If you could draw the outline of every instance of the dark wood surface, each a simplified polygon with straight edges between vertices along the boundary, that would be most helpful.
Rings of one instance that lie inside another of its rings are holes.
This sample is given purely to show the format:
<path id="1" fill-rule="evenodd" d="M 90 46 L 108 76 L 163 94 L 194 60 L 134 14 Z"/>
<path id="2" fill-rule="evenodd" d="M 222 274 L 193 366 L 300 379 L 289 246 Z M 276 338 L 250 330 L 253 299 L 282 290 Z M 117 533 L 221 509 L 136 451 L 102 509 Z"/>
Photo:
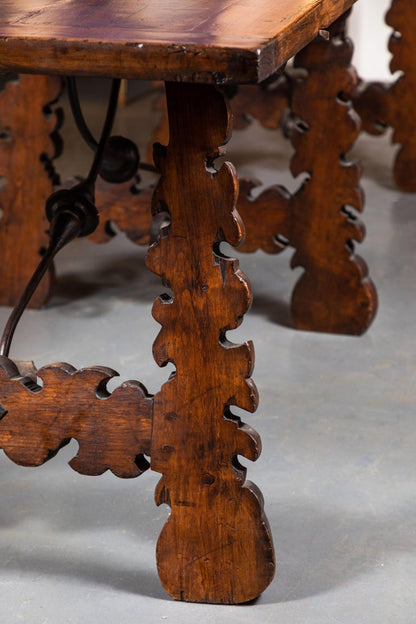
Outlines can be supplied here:
<path id="1" fill-rule="evenodd" d="M 0 25 L 0 73 L 10 70 L 22 72 L 99 75 L 182 81 L 221 82 L 234 81 L 245 82 L 262 80 L 274 72 L 317 35 L 319 29 L 327 27 L 353 4 L 355 0 L 225 0 L 213 3 L 206 0 L 107 0 L 18 0 L 3 0 L 1 4 Z"/>
<path id="2" fill-rule="evenodd" d="M 283 249 L 285 241 L 296 249 L 292 262 L 293 267 L 301 266 L 304 270 L 293 291 L 291 311 L 295 326 L 300 329 L 336 333 L 361 334 L 368 328 L 377 310 L 377 294 L 364 261 L 354 253 L 354 241 L 361 242 L 365 234 L 365 227 L 352 210 L 363 211 L 363 196 L 359 185 L 361 172 L 357 164 L 347 162 L 344 155 L 349 152 L 360 130 L 359 118 L 353 112 L 350 102 L 356 86 L 356 76 L 351 65 L 352 42 L 344 36 L 344 20 L 340 19 L 330 29 L 331 39 L 314 41 L 295 57 L 295 70 L 291 76 L 292 93 L 290 98 L 293 117 L 291 136 L 295 151 L 290 166 L 295 177 L 306 172 L 309 177 L 292 197 L 279 187 L 273 187 L 259 195 L 256 200 L 250 202 L 250 184 L 244 183 L 238 207 L 247 229 L 247 238 L 241 251 L 253 251 L 258 248 L 270 253 L 277 253 Z"/>
<path id="3" fill-rule="evenodd" d="M 291 161 L 291 170 L 294 176 L 308 172 L 309 178 L 291 199 L 291 229 L 289 239 L 295 250 L 291 266 L 305 269 L 295 286 L 292 296 L 292 313 L 295 325 L 299 329 L 361 335 L 368 327 L 377 311 L 377 293 L 368 273 L 367 265 L 355 252 L 355 242 L 362 242 L 366 230 L 358 215 L 364 208 L 363 193 L 360 186 L 361 170 L 357 164 L 346 159 L 360 131 L 360 120 L 351 107 L 351 101 L 356 85 L 357 77 L 351 65 L 353 49 L 351 41 L 344 36 L 344 21 L 339 19 L 331 29 L 331 40 L 314 41 L 295 57 L 295 66 L 307 70 L 307 78 L 302 78 L 295 84 L 292 99 L 292 112 L 302 122 L 292 134 L 295 153 Z"/>

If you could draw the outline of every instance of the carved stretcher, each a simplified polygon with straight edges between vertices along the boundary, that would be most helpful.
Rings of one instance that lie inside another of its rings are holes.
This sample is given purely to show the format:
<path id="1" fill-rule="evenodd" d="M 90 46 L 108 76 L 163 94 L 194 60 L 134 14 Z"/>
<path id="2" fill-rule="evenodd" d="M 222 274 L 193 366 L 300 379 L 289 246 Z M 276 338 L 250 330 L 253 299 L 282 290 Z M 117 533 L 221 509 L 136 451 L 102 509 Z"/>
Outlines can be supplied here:
<path id="1" fill-rule="evenodd" d="M 360 169 L 341 160 L 358 133 L 358 123 L 344 97 L 353 87 L 354 75 L 350 67 L 351 46 L 344 37 L 341 16 L 352 4 L 352 0 L 246 1 L 214 5 L 197 0 L 157 0 L 149 4 L 137 0 L 111 1 L 37 0 L 16 2 L 5 0 L 0 18 L 0 73 L 20 73 L 20 81 L 7 81 L 6 89 L 15 90 L 14 108 L 0 111 L 3 126 L 13 128 L 14 116 L 31 116 L 31 107 L 24 103 L 25 74 L 106 76 L 165 80 L 169 123 L 169 146 L 156 145 L 154 155 L 160 178 L 152 197 L 152 214 L 169 213 L 169 223 L 150 247 L 146 265 L 170 287 L 174 295 L 160 295 L 152 311 L 161 328 L 154 345 L 154 356 L 160 367 L 172 362 L 176 370 L 153 398 L 138 381 L 127 382 L 109 394 L 105 385 L 115 372 L 100 366 L 78 370 L 65 363 L 52 364 L 26 377 L 9 357 L 2 357 L 0 388 L 0 445 L 11 460 L 25 466 L 40 466 L 72 438 L 79 440 L 79 453 L 69 464 L 80 473 L 97 475 L 109 469 L 122 478 L 139 476 L 148 466 L 162 475 L 156 493 L 156 502 L 169 504 L 172 512 L 157 542 L 157 564 L 161 580 L 168 593 L 177 599 L 231 604 L 253 600 L 272 582 L 275 566 L 272 541 L 259 490 L 247 480 L 238 455 L 254 461 L 262 450 L 258 435 L 232 412 L 234 405 L 251 413 L 257 406 L 258 394 L 251 378 L 255 354 L 251 342 L 238 345 L 229 342 L 226 333 L 239 325 L 251 302 L 250 284 L 236 261 L 220 252 L 221 241 L 237 247 L 244 240 L 245 228 L 237 209 L 238 182 L 232 165 L 225 163 L 218 172 L 212 166 L 231 134 L 231 121 L 223 87 L 237 83 L 259 82 L 276 73 L 296 53 L 310 77 L 300 82 L 294 108 L 311 129 L 299 128 L 293 171 L 311 171 L 311 180 L 302 192 L 321 187 L 300 211 L 298 194 L 289 199 L 279 188 L 270 191 L 276 198 L 276 221 L 297 249 L 293 262 L 306 269 L 293 295 L 295 309 L 310 298 L 312 289 L 331 290 L 341 308 L 349 295 L 335 287 L 337 271 L 348 271 L 347 289 L 358 286 L 367 324 L 374 312 L 375 294 L 363 263 L 352 252 L 351 241 L 362 239 L 362 226 L 343 209 L 347 204 L 361 210 Z M 12 135 L 2 142 L 1 163 L 7 163 L 5 192 L 28 191 L 19 173 L 24 158 L 19 138 Z M 31 140 L 40 157 L 32 176 L 47 187 L 42 167 L 54 155 L 52 136 L 58 120 L 49 115 Z M 57 95 L 59 81 L 45 76 L 35 104 L 43 107 Z M 319 240 L 335 255 L 316 282 Z M 321 124 L 329 117 L 337 122 L 336 144 L 322 139 Z M 332 38 L 314 41 L 320 31 L 331 27 Z M 261 216 L 264 197 L 249 208 Z M 315 104 L 305 110 L 306 94 L 315 95 Z M 286 219 L 289 212 L 297 215 L 298 225 Z M 247 210 L 248 233 L 253 227 Z M 336 224 L 329 225 L 336 211 Z M 313 218 L 319 212 L 319 225 Z"/>

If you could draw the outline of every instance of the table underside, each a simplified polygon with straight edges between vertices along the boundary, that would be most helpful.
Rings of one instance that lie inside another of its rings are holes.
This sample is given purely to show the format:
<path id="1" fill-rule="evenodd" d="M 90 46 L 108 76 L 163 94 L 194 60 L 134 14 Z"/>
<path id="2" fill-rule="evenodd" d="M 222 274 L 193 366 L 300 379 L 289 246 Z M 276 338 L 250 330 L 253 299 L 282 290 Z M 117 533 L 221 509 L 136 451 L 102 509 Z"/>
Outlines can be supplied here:
<path id="1" fill-rule="evenodd" d="M 354 0 L 226 0 L 222 2 L 210 3 L 205 0 L 105 0 L 91 0 L 87 3 L 80 0 L 2 0 L 0 21 L 0 72 L 51 73 L 199 82 L 260 82 L 274 73 L 317 35 L 319 29 L 327 27 L 354 4 Z"/>

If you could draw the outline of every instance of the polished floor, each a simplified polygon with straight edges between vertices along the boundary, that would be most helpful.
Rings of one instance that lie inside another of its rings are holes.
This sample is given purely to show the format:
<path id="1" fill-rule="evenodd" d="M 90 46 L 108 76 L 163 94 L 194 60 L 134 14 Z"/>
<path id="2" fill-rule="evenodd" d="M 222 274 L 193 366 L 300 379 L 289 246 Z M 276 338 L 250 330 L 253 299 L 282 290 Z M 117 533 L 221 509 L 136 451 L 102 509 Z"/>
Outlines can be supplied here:
<path id="1" fill-rule="evenodd" d="M 0 460 L 0 624 L 99 624 L 211 623 L 306 624 L 414 624 L 416 615 L 416 324 L 416 196 L 399 193 L 390 177 L 393 152 L 388 139 L 361 138 L 354 152 L 365 167 L 367 238 L 358 251 L 367 261 L 380 295 L 380 312 L 368 332 L 360 338 L 294 331 L 287 304 L 298 273 L 289 270 L 290 250 L 274 258 L 260 253 L 241 257 L 241 265 L 252 280 L 255 302 L 233 340 L 253 338 L 256 349 L 255 380 L 262 396 L 258 411 L 243 418 L 261 433 L 264 451 L 256 464 L 248 465 L 248 476 L 262 488 L 275 541 L 279 569 L 274 582 L 254 604 L 235 607 L 175 603 L 164 592 L 157 577 L 154 553 L 157 538 L 169 509 L 154 507 L 153 492 L 159 476 L 149 471 L 139 479 L 123 481 L 108 474 L 98 478 L 82 477 L 65 464 L 77 451 L 74 442 L 41 469 L 19 468 L 2 456 Z M 27 311 L 16 335 L 11 357 L 34 360 L 38 367 L 54 361 L 67 361 L 77 367 L 99 364 L 117 369 L 121 380 L 136 378 L 155 392 L 170 372 L 156 367 L 150 350 L 159 327 L 150 315 L 152 301 L 163 289 L 158 279 L 144 268 L 144 249 L 135 247 L 121 235 L 101 247 L 82 240 L 63 251 L 57 262 L 58 281 L 55 296 L 44 311 Z M 228 153 L 241 174 L 251 174 L 268 183 L 282 182 L 295 187 L 286 170 L 291 148 L 278 134 L 255 125 L 235 134 Z M 144 145 L 157 114 L 151 111 L 149 96 L 127 106 L 119 115 L 117 131 L 137 135 Z M 70 123 L 65 128 L 68 150 L 60 166 L 66 175 L 85 172 L 90 154 L 75 147 L 79 140 Z M 91 119 L 97 121 L 95 105 L 90 103 Z M 8 311 L 1 309 L 0 320 L 5 321 Z"/>

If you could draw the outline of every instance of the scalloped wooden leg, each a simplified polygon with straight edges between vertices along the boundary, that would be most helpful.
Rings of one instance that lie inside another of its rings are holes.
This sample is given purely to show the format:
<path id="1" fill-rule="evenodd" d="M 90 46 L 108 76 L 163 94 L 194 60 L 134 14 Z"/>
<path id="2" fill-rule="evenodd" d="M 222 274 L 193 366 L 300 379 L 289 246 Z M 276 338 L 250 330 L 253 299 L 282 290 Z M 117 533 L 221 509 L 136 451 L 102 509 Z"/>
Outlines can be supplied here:
<path id="1" fill-rule="evenodd" d="M 57 99 L 61 90 L 61 80 L 55 77 L 22 75 L 16 80 L 6 80 L 0 88 L 0 206 L 2 214 L 0 222 L 0 256 L 2 269 L 0 283 L 0 305 L 13 305 L 17 302 L 39 261 L 41 250 L 48 245 L 48 225 L 44 212 L 45 201 L 53 189 L 53 170 L 50 161 L 55 157 L 58 147 L 56 138 L 57 118 L 47 107 Z M 50 296 L 52 272 L 45 276 L 30 303 L 31 307 L 41 307 Z"/>
<path id="2" fill-rule="evenodd" d="M 238 185 L 233 167 L 226 163 L 216 175 L 205 165 L 228 139 L 230 118 L 223 96 L 211 85 L 167 83 L 167 91 L 170 131 L 169 147 L 155 146 L 155 159 L 162 174 L 153 199 L 153 211 L 169 211 L 171 219 L 170 228 L 148 252 L 147 265 L 173 289 L 173 297 L 163 296 L 154 305 L 153 314 L 162 327 L 154 346 L 155 359 L 160 366 L 173 362 L 177 370 L 155 397 L 151 467 L 162 474 L 156 493 L 156 502 L 170 505 L 172 513 L 160 536 L 157 547 L 158 571 L 164 587 L 175 599 L 216 603 L 241 603 L 255 598 L 268 586 L 274 574 L 273 547 L 260 493 L 256 487 L 245 479 L 245 471 L 236 458 L 239 454 L 254 461 L 260 452 L 260 442 L 256 433 L 231 413 L 232 404 L 252 412 L 257 406 L 257 392 L 250 377 L 253 364 L 252 344 L 235 345 L 227 340 L 225 332 L 238 326 L 250 303 L 250 287 L 236 260 L 222 256 L 219 245 L 222 240 L 237 246 L 244 229 L 235 207 Z"/>
<path id="3" fill-rule="evenodd" d="M 415 62 L 416 46 L 416 16 L 414 4 L 411 0 L 393 0 L 392 5 L 386 16 L 386 23 L 394 29 L 389 44 L 389 49 L 393 56 L 390 66 L 392 73 L 400 70 L 401 74 L 397 81 L 391 84 L 371 83 L 359 85 L 354 103 L 356 109 L 363 121 L 363 129 L 373 134 L 382 134 L 386 128 L 390 126 L 394 129 L 393 142 L 400 144 L 400 148 L 396 156 L 394 166 L 394 177 L 397 185 L 403 192 L 416 192 L 416 121 L 414 113 L 416 86 L 416 66 Z"/>
<path id="4" fill-rule="evenodd" d="M 402 190 L 408 192 L 416 192 L 416 123 L 414 112 L 416 97 L 416 65 L 415 61 L 416 47 L 416 19 L 414 2 L 407 0 L 394 0 L 390 9 L 386 16 L 386 22 L 395 30 L 390 39 L 389 49 L 393 56 L 390 66 L 392 72 L 400 71 L 404 73 L 391 88 L 391 114 L 390 125 L 394 128 L 393 141 L 401 146 L 396 156 L 394 167 L 394 175 L 397 186 Z"/>
<path id="5" fill-rule="evenodd" d="M 357 165 L 346 162 L 344 156 L 350 149 L 359 132 L 359 120 L 353 113 L 349 100 L 354 92 L 356 76 L 351 66 L 352 44 L 344 35 L 344 19 L 333 24 L 330 41 L 317 40 L 304 49 L 295 59 L 296 67 L 307 69 L 307 77 L 299 79 L 294 86 L 292 111 L 302 122 L 291 136 L 296 151 L 291 163 L 292 173 L 296 176 L 307 171 L 311 176 L 291 200 L 291 229 L 288 239 L 296 250 L 292 262 L 292 267 L 301 266 L 305 270 L 296 285 L 292 297 L 292 313 L 296 328 L 317 331 L 351 334 L 361 334 L 366 330 L 374 317 L 378 305 L 375 288 L 368 276 L 367 268 L 363 260 L 354 254 L 353 241 L 361 242 L 364 236 L 364 227 L 351 212 L 350 207 L 361 212 L 363 199 L 359 184 L 361 170 Z"/>

